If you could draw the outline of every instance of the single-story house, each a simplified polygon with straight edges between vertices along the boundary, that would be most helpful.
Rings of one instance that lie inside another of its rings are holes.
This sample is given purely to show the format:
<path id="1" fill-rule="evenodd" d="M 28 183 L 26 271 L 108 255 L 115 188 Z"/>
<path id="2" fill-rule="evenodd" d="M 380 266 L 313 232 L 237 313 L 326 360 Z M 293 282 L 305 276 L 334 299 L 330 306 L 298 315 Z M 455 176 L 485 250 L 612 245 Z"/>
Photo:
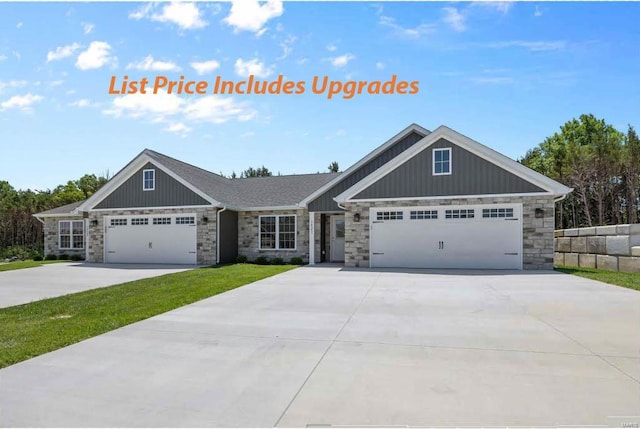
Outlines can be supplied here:
<path id="1" fill-rule="evenodd" d="M 554 204 L 573 190 L 445 126 L 430 131 L 413 123 L 341 173 L 325 173 L 230 179 L 148 149 L 144 150 L 87 200 L 35 214 L 44 224 L 45 254 L 79 253 L 91 262 L 132 263 L 214 264 L 235 261 L 239 254 L 252 260 L 260 256 L 288 260 L 296 256 L 311 264 L 323 262 L 342 262 L 349 267 L 468 268 L 505 269 L 552 269 L 553 262 Z"/>

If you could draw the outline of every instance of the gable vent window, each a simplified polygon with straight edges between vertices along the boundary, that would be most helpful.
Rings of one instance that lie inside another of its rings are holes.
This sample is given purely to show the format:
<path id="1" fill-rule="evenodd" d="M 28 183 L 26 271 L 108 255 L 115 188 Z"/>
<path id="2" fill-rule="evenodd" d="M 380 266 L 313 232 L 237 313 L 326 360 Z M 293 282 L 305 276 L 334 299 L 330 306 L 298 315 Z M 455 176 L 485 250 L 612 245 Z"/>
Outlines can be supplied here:
<path id="1" fill-rule="evenodd" d="M 483 209 L 482 218 L 514 218 L 514 213 L 513 208 L 493 208 L 491 209 Z"/>
<path id="2" fill-rule="evenodd" d="M 411 211 L 410 212 L 410 219 L 415 220 L 432 219 L 436 219 L 438 218 L 438 214 L 437 210 L 413 210 Z"/>
<path id="3" fill-rule="evenodd" d="M 149 219 L 147 218 L 132 218 L 131 221 L 131 225 L 148 225 Z"/>
<path id="4" fill-rule="evenodd" d="M 163 217 L 159 218 L 153 218 L 153 224 L 156 225 L 167 225 L 171 224 L 171 218 L 169 217 Z"/>
<path id="5" fill-rule="evenodd" d="M 475 214 L 473 209 L 454 209 L 452 210 L 446 210 L 445 213 L 445 218 L 448 219 L 465 219 L 474 218 Z"/>
<path id="6" fill-rule="evenodd" d="M 451 174 L 451 148 L 445 148 L 441 149 L 433 149 L 433 175 L 447 175 Z"/>
<path id="7" fill-rule="evenodd" d="M 401 211 L 385 211 L 381 212 L 377 212 L 376 216 L 376 220 L 402 220 L 403 218 L 403 212 Z"/>
<path id="8" fill-rule="evenodd" d="M 144 191 L 148 191 L 155 190 L 155 170 L 153 169 L 147 169 L 143 170 L 143 189 Z"/>
<path id="9" fill-rule="evenodd" d="M 127 224 L 127 219 L 111 219 L 110 222 L 110 226 L 126 226 Z"/>
<path id="10" fill-rule="evenodd" d="M 195 218 L 191 216 L 192 217 L 176 217 L 175 223 L 178 225 L 195 225 Z"/>

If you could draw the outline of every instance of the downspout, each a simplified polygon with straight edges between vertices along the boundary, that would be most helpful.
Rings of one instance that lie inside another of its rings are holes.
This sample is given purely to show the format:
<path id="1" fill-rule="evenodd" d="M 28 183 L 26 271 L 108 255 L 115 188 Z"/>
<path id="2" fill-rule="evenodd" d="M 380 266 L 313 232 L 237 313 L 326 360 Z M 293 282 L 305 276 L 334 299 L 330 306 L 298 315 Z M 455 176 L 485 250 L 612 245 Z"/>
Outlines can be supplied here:
<path id="1" fill-rule="evenodd" d="M 216 216 L 216 264 L 217 266 L 220 262 L 220 214 L 228 209 L 225 205 L 223 208 L 217 211 Z"/>

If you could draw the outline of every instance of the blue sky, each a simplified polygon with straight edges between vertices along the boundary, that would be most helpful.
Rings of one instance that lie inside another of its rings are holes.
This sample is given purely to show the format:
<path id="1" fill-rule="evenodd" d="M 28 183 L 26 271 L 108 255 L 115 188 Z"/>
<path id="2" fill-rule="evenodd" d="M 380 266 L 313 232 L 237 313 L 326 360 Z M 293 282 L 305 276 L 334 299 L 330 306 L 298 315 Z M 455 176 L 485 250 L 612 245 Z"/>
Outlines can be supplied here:
<path id="1" fill-rule="evenodd" d="M 0 180 L 7 180 L 16 188 L 47 189 L 89 173 L 116 172 L 146 147 L 225 175 L 262 164 L 284 174 L 323 171 L 334 159 L 344 169 L 414 121 L 431 130 L 443 123 L 511 157 L 517 159 L 568 120 L 583 113 L 592 113 L 624 131 L 628 123 L 640 126 L 640 36 L 638 22 L 640 3 L 392 2 L 369 3 L 248 1 L 233 3 L 0 3 Z M 250 72 L 269 81 L 282 74 L 288 79 L 311 81 L 315 74 L 337 80 L 388 80 L 394 73 L 402 80 L 421 82 L 417 95 L 361 95 L 349 100 L 311 94 L 295 95 L 180 96 L 163 94 L 148 96 L 116 96 L 108 94 L 110 76 L 153 77 L 159 74 L 196 80 L 212 80 L 219 75 L 228 80 L 242 80 Z"/>

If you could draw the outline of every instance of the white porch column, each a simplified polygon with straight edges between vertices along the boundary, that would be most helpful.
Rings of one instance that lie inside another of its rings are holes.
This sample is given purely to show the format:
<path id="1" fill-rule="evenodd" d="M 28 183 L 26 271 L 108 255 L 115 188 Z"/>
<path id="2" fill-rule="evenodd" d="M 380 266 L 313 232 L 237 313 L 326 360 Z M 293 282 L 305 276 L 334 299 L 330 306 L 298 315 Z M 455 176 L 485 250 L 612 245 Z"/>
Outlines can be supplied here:
<path id="1" fill-rule="evenodd" d="M 314 213 L 309 211 L 309 262 L 310 266 L 315 264 L 315 232 Z"/>

